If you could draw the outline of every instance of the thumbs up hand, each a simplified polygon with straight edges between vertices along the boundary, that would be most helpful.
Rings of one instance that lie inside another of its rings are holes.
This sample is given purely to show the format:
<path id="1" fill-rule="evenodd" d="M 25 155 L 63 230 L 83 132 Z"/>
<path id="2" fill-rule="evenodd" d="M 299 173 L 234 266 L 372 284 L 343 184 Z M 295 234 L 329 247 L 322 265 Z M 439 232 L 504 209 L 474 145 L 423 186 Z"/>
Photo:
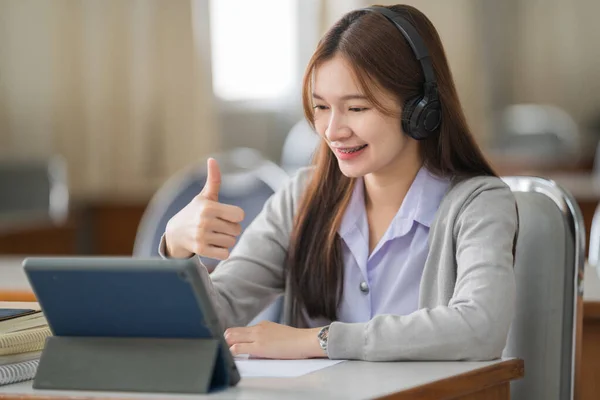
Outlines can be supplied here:
<path id="1" fill-rule="evenodd" d="M 244 218 L 244 211 L 239 207 L 218 203 L 218 197 L 221 181 L 221 173 L 216 159 L 209 158 L 207 162 L 208 173 L 205 185 L 201 192 L 185 207 L 168 221 L 165 236 L 168 256 L 175 258 L 187 258 L 194 254 L 215 259 L 223 260 L 228 258 L 230 250 L 234 245 L 237 237 L 242 232 L 240 223 Z"/>
<path id="2" fill-rule="evenodd" d="M 209 158 L 207 162 L 207 179 L 204 187 L 200 194 L 200 195 L 209 200 L 216 202 L 218 202 L 218 193 L 220 188 L 221 182 L 221 175 L 219 165 L 215 159 Z"/>

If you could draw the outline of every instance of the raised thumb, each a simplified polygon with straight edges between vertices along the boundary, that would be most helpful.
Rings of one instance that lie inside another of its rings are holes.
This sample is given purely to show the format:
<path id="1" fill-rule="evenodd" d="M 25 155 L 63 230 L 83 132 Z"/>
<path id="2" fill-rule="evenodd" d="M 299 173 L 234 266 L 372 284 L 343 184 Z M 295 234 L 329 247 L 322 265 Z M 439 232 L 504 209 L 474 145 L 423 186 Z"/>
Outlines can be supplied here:
<path id="1" fill-rule="evenodd" d="M 210 157 L 207 162 L 207 177 L 205 185 L 200 194 L 204 197 L 210 200 L 214 201 L 218 201 L 218 197 L 221 181 L 221 174 L 219 166 L 216 160 Z"/>

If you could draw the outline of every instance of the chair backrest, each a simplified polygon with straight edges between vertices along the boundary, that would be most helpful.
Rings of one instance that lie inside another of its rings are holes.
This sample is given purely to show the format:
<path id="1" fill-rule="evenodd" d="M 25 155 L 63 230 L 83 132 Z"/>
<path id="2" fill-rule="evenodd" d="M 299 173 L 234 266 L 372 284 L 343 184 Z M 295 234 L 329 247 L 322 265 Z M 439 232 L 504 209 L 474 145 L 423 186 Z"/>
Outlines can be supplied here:
<path id="1" fill-rule="evenodd" d="M 517 287 L 516 315 L 511 327 L 503 356 L 525 359 L 525 378 L 511 384 L 511 398 L 518 400 L 532 399 L 565 400 L 573 398 L 576 367 L 576 346 L 578 342 L 576 334 L 582 323 L 582 316 L 577 307 L 583 296 L 582 280 L 585 254 L 585 230 L 580 209 L 571 195 L 552 181 L 543 178 L 525 177 L 507 177 L 503 179 L 515 194 L 519 215 L 519 228 L 515 258 L 515 272 Z"/>
<path id="2" fill-rule="evenodd" d="M 62 223 L 67 219 L 69 210 L 69 193 L 67 179 L 67 169 L 65 160 L 59 156 L 53 156 L 47 159 L 35 160 L 0 160 L 0 226 L 17 227 L 21 224 L 44 220 L 48 220 L 54 223 Z"/>
<path id="3" fill-rule="evenodd" d="M 283 169 L 291 175 L 300 168 L 307 166 L 311 164 L 314 153 L 318 146 L 320 139 L 317 133 L 313 130 L 304 118 L 295 124 L 287 135 L 283 146 L 281 159 L 280 163 Z"/>
<path id="4" fill-rule="evenodd" d="M 555 106 L 543 104 L 512 104 L 504 109 L 500 115 L 502 135 L 498 135 L 495 145 L 514 154 L 522 154 L 531 157 L 549 158 L 553 159 L 560 158 L 573 158 L 579 155 L 580 149 L 580 134 L 577 124 L 571 116 L 564 110 Z"/>
<path id="5" fill-rule="evenodd" d="M 237 148 L 230 151 L 212 156 L 219 162 L 222 175 L 222 182 L 219 194 L 219 202 L 238 206 L 245 210 L 245 218 L 241 225 L 244 230 L 262 209 L 267 199 L 289 179 L 288 175 L 277 165 L 263 158 L 258 151 L 247 148 Z M 167 222 L 172 217 L 191 201 L 202 189 L 206 181 L 206 162 L 202 161 L 183 170 L 168 180 L 157 192 L 151 200 L 141 220 L 136 237 L 133 254 L 134 257 L 157 257 L 160 240 L 166 228 Z M 209 269 L 216 267 L 217 260 L 202 258 L 203 261 Z"/>

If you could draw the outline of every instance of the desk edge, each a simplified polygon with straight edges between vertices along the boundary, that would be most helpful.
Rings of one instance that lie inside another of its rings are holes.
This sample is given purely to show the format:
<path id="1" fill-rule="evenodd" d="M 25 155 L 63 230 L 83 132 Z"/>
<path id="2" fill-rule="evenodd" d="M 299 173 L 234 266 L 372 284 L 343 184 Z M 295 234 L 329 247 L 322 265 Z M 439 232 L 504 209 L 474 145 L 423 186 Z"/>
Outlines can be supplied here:
<path id="1" fill-rule="evenodd" d="M 467 395 L 481 390 L 524 377 L 524 361 L 521 359 L 510 359 L 478 369 L 433 382 L 421 385 L 404 391 L 383 396 L 377 400 L 427 400 L 451 398 Z"/>

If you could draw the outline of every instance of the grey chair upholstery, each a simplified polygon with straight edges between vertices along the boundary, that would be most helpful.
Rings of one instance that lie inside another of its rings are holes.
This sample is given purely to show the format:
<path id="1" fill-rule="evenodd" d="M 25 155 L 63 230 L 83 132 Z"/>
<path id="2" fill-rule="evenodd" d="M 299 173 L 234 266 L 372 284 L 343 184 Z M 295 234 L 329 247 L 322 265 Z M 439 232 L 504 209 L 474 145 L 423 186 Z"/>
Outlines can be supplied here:
<path id="1" fill-rule="evenodd" d="M 283 146 L 280 164 L 285 171 L 292 175 L 300 168 L 307 166 L 311 164 L 314 153 L 318 146 L 320 139 L 317 133 L 313 130 L 304 118 L 295 124 L 287 135 Z"/>
<path id="2" fill-rule="evenodd" d="M 267 199 L 289 179 L 288 175 L 275 164 L 263 158 L 259 152 L 253 149 L 245 148 L 237 148 L 230 151 L 212 156 L 218 161 L 222 175 L 222 182 L 219 195 L 219 202 L 238 206 L 245 210 L 245 218 L 241 225 L 244 230 L 262 209 Z M 206 162 L 202 161 L 183 170 L 168 180 L 157 192 L 151 200 L 140 222 L 136 236 L 133 253 L 133 257 L 157 257 L 160 240 L 166 228 L 167 222 L 196 196 L 200 193 L 206 181 Z M 208 269 L 214 268 L 217 263 L 215 259 L 202 258 Z"/>
<path id="3" fill-rule="evenodd" d="M 515 258 L 515 272 L 517 287 L 516 315 L 511 327 L 503 356 L 522 358 L 525 363 L 525 378 L 511 384 L 511 398 L 518 400 L 534 399 L 555 400 L 572 399 L 574 390 L 576 332 L 583 318 L 577 311 L 577 303 L 582 297 L 583 288 L 582 283 L 585 253 L 585 232 L 582 216 L 578 206 L 571 195 L 552 181 L 540 178 L 526 177 L 505 177 L 504 180 L 515 194 L 519 215 L 519 228 Z"/>
<path id="4" fill-rule="evenodd" d="M 67 168 L 65 160 L 60 156 L 53 156 L 47 159 L 25 160 L 0 160 L 0 228 L 17 228 L 23 224 L 36 223 L 42 221 L 48 221 L 59 225 L 67 219 L 69 210 L 69 192 L 67 178 Z"/>

